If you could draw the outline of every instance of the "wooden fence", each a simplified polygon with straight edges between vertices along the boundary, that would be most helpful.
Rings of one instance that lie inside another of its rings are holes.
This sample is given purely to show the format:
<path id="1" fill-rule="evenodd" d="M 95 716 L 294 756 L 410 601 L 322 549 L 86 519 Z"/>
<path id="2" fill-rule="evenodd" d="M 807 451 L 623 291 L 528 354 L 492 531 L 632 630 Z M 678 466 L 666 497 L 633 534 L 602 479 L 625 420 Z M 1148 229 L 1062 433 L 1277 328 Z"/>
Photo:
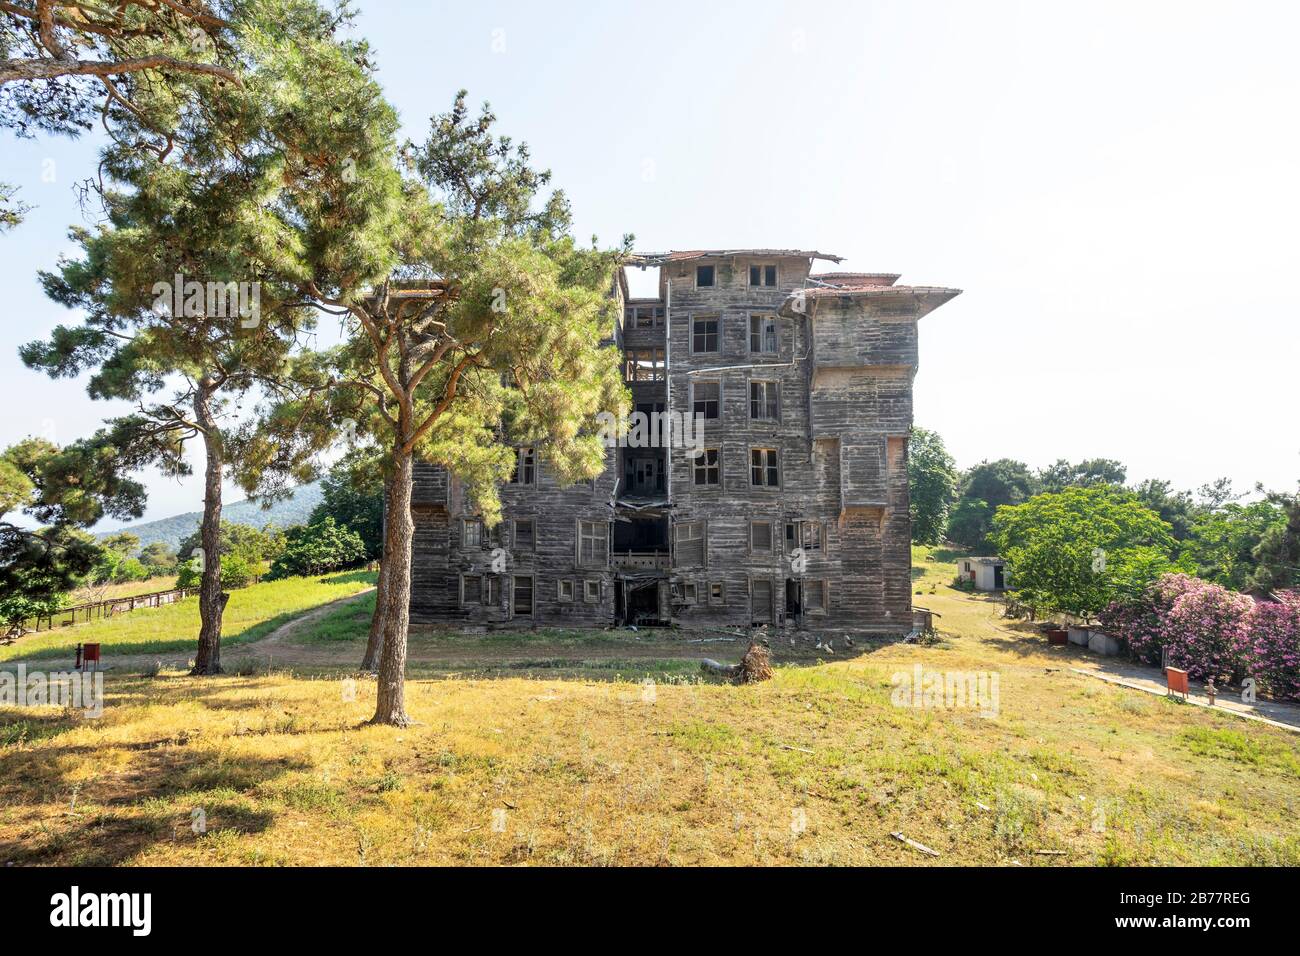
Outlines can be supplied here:
<path id="1" fill-rule="evenodd" d="M 73 606 L 26 620 L 5 635 L 11 637 L 30 632 L 37 632 L 102 619 L 141 608 L 167 605 L 198 593 L 198 587 L 174 589 Z"/>

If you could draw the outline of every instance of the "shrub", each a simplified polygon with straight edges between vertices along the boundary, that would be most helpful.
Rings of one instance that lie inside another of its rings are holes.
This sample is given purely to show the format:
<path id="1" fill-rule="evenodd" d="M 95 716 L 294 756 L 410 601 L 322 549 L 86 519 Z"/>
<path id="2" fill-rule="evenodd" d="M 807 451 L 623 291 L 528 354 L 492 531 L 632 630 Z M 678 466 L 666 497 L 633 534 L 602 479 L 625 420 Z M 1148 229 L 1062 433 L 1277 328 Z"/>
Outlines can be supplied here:
<path id="1" fill-rule="evenodd" d="M 1300 700 L 1300 591 L 1284 591 L 1277 594 L 1277 602 L 1261 602 L 1255 606 L 1252 623 L 1252 640 L 1247 656 L 1247 673 L 1256 679 L 1261 688 L 1274 697 Z"/>
<path id="2" fill-rule="evenodd" d="M 1133 655 L 1153 664 L 1160 663 L 1162 649 L 1167 651 L 1167 664 L 1187 671 L 1196 680 L 1233 681 L 1244 675 L 1251 646 L 1251 630 L 1254 602 L 1248 597 L 1211 583 L 1183 574 L 1166 574 L 1138 598 L 1109 606 L 1100 614 L 1103 627 L 1114 636 L 1125 638 Z"/>
<path id="3" fill-rule="evenodd" d="M 268 577 L 273 580 L 295 575 L 316 575 L 348 567 L 359 563 L 365 559 L 366 549 L 361 537 L 347 527 L 336 524 L 333 518 L 327 516 L 313 525 L 289 529 L 285 549 L 273 562 Z"/>
<path id="4" fill-rule="evenodd" d="M 222 589 L 237 589 L 245 587 L 253 583 L 257 573 L 257 568 L 243 556 L 232 554 L 223 554 L 220 559 Z M 201 579 L 201 572 L 196 562 L 191 560 L 181 564 L 176 584 L 176 588 L 189 588 L 198 587 Z"/>

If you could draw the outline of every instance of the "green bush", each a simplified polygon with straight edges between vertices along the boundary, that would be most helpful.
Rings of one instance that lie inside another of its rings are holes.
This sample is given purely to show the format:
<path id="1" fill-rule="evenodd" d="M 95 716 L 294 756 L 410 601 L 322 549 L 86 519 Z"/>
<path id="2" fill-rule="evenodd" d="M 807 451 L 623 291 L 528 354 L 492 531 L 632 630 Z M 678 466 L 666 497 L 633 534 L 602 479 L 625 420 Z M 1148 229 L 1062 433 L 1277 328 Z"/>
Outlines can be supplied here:
<path id="1" fill-rule="evenodd" d="M 221 555 L 220 561 L 222 589 L 226 590 L 243 588 L 253 583 L 257 575 L 257 566 L 242 556 L 231 554 Z M 180 567 L 176 584 L 176 588 L 194 588 L 199 586 L 201 578 L 201 571 L 194 560 L 183 563 Z"/>
<path id="2" fill-rule="evenodd" d="M 286 543 L 283 551 L 273 562 L 267 579 L 274 580 L 292 576 L 317 575 L 357 565 L 365 559 L 367 551 L 362 538 L 350 529 L 337 524 L 332 517 L 326 517 L 308 526 L 289 529 L 286 533 Z"/>

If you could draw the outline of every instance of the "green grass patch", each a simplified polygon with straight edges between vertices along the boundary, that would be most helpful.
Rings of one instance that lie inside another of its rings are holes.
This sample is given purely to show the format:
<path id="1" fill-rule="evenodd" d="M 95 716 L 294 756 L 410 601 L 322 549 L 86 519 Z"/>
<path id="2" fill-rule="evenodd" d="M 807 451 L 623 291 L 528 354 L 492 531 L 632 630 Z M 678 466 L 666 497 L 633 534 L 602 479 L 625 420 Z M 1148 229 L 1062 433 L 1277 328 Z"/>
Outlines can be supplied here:
<path id="1" fill-rule="evenodd" d="M 135 610 L 106 620 L 28 636 L 0 649 L 0 660 L 72 657 L 78 642 L 101 642 L 105 658 L 115 654 L 158 654 L 183 652 L 194 649 L 200 628 L 197 596 L 164 607 Z M 223 617 L 223 648 L 258 640 L 304 611 L 359 592 L 374 585 L 376 574 L 359 570 L 320 577 L 293 578 L 256 584 L 233 592 Z"/>
<path id="2" fill-rule="evenodd" d="M 1242 763 L 1258 767 L 1278 770 L 1291 775 L 1300 777 L 1300 759 L 1295 750 L 1282 745 L 1270 738 L 1250 735 L 1234 729 L 1203 727 L 1188 727 L 1179 732 L 1179 742 L 1193 753 L 1199 756 Z"/>

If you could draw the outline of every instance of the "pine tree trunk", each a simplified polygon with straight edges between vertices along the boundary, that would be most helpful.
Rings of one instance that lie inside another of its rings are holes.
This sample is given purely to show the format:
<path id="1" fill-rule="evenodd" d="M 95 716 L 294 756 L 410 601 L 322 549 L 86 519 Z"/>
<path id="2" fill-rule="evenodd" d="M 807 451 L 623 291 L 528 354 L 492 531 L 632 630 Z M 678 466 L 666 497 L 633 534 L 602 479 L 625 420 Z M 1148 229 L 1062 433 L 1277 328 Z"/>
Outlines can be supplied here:
<path id="1" fill-rule="evenodd" d="M 386 616 L 387 570 L 393 565 L 387 550 L 387 530 L 392 518 L 390 512 L 392 495 L 390 480 L 385 480 L 383 492 L 383 508 L 385 516 L 383 550 L 377 582 L 375 610 L 371 621 L 367 644 L 361 666 L 363 671 L 373 672 L 379 659 L 382 647 Z"/>
<path id="2" fill-rule="evenodd" d="M 222 508 L 222 480 L 224 464 L 221 437 L 210 406 L 211 391 L 201 385 L 195 399 L 196 420 L 202 426 L 206 456 L 204 505 L 200 531 L 200 545 L 203 557 L 199 594 L 199 607 L 201 627 L 192 675 L 208 675 L 221 673 L 220 644 L 223 610 L 230 595 L 221 592 L 220 543 L 220 528 Z"/>
<path id="3" fill-rule="evenodd" d="M 379 665 L 376 712 L 371 723 L 404 727 L 412 724 L 404 705 L 404 688 L 410 603 L 413 524 L 411 513 L 413 456 L 399 450 L 393 473 L 386 520 L 383 567 L 386 583 L 383 599 L 383 643 Z"/>

